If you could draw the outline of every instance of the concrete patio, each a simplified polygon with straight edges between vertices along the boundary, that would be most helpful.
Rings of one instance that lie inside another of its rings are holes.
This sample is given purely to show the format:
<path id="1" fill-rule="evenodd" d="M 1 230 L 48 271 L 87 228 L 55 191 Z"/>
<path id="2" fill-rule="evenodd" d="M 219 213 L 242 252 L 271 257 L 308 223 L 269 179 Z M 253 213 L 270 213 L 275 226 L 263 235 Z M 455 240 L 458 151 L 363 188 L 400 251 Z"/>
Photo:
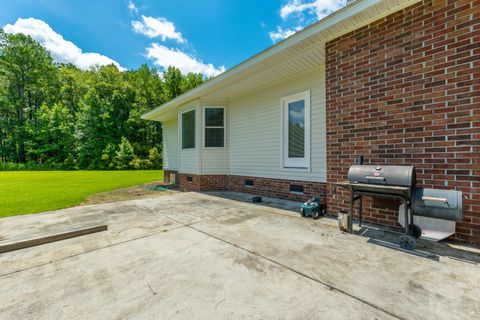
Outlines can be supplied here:
<path id="1" fill-rule="evenodd" d="M 297 213 L 290 210 L 299 207 L 296 203 L 269 199 L 262 205 L 248 204 L 246 195 L 226 193 L 214 194 L 176 193 L 152 198 L 81 207 L 38 214 L 0 219 L 0 243 L 34 234 L 38 235 L 64 231 L 78 226 L 107 223 L 108 231 L 16 251 L 0 254 L 0 319 L 273 319 L 480 319 L 480 258 L 478 250 L 466 247 L 419 242 L 419 254 L 407 253 L 377 244 L 392 237 L 389 233 L 364 228 L 355 235 L 340 233 L 334 219 L 325 218 L 315 221 L 301 218 Z"/>

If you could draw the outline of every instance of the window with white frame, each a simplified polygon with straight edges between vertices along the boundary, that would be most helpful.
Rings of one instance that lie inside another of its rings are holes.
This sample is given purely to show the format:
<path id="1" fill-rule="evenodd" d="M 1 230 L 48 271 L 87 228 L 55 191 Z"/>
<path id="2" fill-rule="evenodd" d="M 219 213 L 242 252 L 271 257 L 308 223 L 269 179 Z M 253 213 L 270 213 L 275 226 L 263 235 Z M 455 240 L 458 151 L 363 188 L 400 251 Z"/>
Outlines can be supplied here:
<path id="1" fill-rule="evenodd" d="M 204 147 L 225 147 L 225 107 L 204 107 Z"/>
<path id="2" fill-rule="evenodd" d="M 182 149 L 188 149 L 195 148 L 195 109 L 188 111 L 182 113 L 181 119 L 182 129 L 181 127 L 182 139 Z"/>
<path id="3" fill-rule="evenodd" d="M 310 91 L 307 91 L 286 97 L 281 100 L 282 112 L 282 164 L 284 168 L 289 168 L 310 169 Z"/>

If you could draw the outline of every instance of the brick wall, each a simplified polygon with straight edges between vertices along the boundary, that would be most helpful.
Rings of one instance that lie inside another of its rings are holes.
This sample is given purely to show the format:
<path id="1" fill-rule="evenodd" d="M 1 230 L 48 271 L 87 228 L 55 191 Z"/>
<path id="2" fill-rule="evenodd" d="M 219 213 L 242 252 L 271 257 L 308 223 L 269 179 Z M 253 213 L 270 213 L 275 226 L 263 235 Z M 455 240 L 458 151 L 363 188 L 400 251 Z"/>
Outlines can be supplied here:
<path id="1" fill-rule="evenodd" d="M 201 185 L 200 187 L 202 191 L 219 191 L 228 190 L 229 188 L 229 177 L 226 175 L 202 175 L 201 178 Z"/>
<path id="2" fill-rule="evenodd" d="M 416 165 L 418 182 L 422 187 L 456 189 L 464 192 L 464 221 L 457 224 L 456 239 L 480 243 L 480 1 L 427 0 L 419 3 L 330 42 L 326 45 L 327 73 L 327 161 L 329 211 L 334 212 L 347 207 L 345 195 L 332 199 L 333 185 L 336 181 L 345 180 L 349 166 L 353 164 L 357 155 L 364 155 L 367 164 L 401 164 Z M 380 224 L 394 224 L 397 219 L 390 203 L 370 202 L 367 206 L 367 219 Z"/>
<path id="3" fill-rule="evenodd" d="M 181 190 L 186 191 L 202 191 L 200 185 L 201 187 L 201 176 L 199 175 L 191 174 L 179 173 L 179 186 Z"/>
<path id="4" fill-rule="evenodd" d="M 233 191 L 284 199 L 296 201 L 305 201 L 310 198 L 315 197 L 320 197 L 324 203 L 326 200 L 326 183 L 321 183 L 304 181 L 288 180 L 241 176 L 229 176 L 229 190 Z M 303 186 L 304 190 L 303 194 L 290 193 L 290 186 L 291 184 Z M 253 180 L 255 186 L 245 186 L 245 180 Z"/>
<path id="5" fill-rule="evenodd" d="M 292 180 L 273 179 L 265 178 L 241 176 L 229 175 L 200 175 L 179 173 L 179 185 L 181 190 L 190 191 L 230 191 L 247 193 L 296 201 L 304 201 L 313 197 L 320 197 L 324 203 L 326 200 L 326 184 L 313 182 Z M 303 186 L 304 190 L 303 194 L 291 193 L 290 188 L 291 184 L 299 185 Z M 245 180 L 253 180 L 254 186 L 245 187 Z M 189 176 L 192 182 L 187 181 Z"/>
<path id="6" fill-rule="evenodd" d="M 201 175 L 181 173 L 179 175 L 179 186 L 181 190 L 190 191 L 225 191 L 229 189 L 228 180 L 228 176 L 224 175 Z"/>

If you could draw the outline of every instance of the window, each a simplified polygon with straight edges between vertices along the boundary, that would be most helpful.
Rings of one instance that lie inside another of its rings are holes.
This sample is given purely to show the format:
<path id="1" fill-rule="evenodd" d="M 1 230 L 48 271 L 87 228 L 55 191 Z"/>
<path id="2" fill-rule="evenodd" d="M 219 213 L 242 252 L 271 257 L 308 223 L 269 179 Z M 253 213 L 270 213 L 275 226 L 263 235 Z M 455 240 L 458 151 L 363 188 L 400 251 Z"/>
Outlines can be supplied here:
<path id="1" fill-rule="evenodd" d="M 204 109 L 205 119 L 205 136 L 204 147 L 224 147 L 225 141 L 225 129 L 224 125 L 225 121 L 225 107 L 209 107 Z"/>
<path id="2" fill-rule="evenodd" d="M 305 92 L 290 96 L 282 99 L 282 151 L 283 167 L 288 168 L 297 168 L 308 169 L 310 165 L 310 91 Z"/>
<path id="3" fill-rule="evenodd" d="M 182 113 L 182 149 L 196 148 L 195 147 L 195 109 Z"/>

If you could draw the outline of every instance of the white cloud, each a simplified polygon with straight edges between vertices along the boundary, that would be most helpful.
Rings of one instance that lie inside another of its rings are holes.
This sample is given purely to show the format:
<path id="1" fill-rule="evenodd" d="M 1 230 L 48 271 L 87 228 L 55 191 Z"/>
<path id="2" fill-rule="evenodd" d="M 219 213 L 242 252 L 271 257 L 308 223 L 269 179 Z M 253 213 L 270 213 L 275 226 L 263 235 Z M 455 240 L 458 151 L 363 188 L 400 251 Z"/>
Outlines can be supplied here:
<path id="1" fill-rule="evenodd" d="M 307 0 L 290 0 L 280 9 L 280 15 L 282 19 L 286 19 L 292 15 L 302 15 L 306 13 L 310 15 L 314 15 L 316 18 L 318 20 L 341 8 L 345 6 L 346 0 L 315 0 L 311 1 Z"/>
<path id="2" fill-rule="evenodd" d="M 132 21 L 132 26 L 134 31 L 141 34 L 145 35 L 150 38 L 154 38 L 158 37 L 165 41 L 168 39 L 173 39 L 180 43 L 186 42 L 181 33 L 176 31 L 176 27 L 173 23 L 162 17 L 156 18 L 151 17 L 142 15 L 142 21 Z"/>
<path id="3" fill-rule="evenodd" d="M 273 31 L 269 32 L 269 36 L 273 43 L 274 42 L 275 43 L 289 37 L 290 36 L 302 29 L 303 28 L 299 26 L 293 29 L 287 29 L 289 28 L 283 29 L 279 26 L 278 25 L 276 31 Z"/>
<path id="4" fill-rule="evenodd" d="M 105 56 L 98 53 L 88 52 L 84 52 L 73 43 L 64 39 L 63 36 L 57 33 L 46 23 L 44 21 L 33 18 L 24 19 L 20 18 L 13 24 L 8 24 L 4 26 L 4 31 L 13 34 L 22 33 L 30 36 L 44 46 L 51 54 L 55 61 L 63 63 L 71 63 L 82 69 L 86 70 L 92 67 L 112 64 L 116 65 L 121 70 L 125 70 L 119 63 Z"/>
<path id="5" fill-rule="evenodd" d="M 133 12 L 138 13 L 139 11 L 138 7 L 131 1 L 129 1 L 128 4 L 128 9 Z"/>
<path id="6" fill-rule="evenodd" d="M 283 29 L 281 26 L 277 26 L 277 29 L 269 32 L 270 39 L 275 43 L 288 37 L 302 29 L 307 25 L 319 20 L 345 6 L 347 0 L 289 0 L 280 8 L 280 16 L 283 20 L 287 20 L 287 18 L 294 17 L 298 19 L 296 22 L 299 26 L 292 28 L 287 28 Z"/>
<path id="7" fill-rule="evenodd" d="M 225 71 L 225 66 L 216 67 L 212 64 L 206 64 L 196 58 L 185 53 L 176 48 L 170 48 L 154 43 L 145 49 L 147 50 L 146 57 L 153 60 L 154 64 L 165 69 L 169 66 L 174 66 L 180 69 L 184 73 L 192 72 L 204 74 L 205 76 L 210 77 L 215 76 Z"/>

